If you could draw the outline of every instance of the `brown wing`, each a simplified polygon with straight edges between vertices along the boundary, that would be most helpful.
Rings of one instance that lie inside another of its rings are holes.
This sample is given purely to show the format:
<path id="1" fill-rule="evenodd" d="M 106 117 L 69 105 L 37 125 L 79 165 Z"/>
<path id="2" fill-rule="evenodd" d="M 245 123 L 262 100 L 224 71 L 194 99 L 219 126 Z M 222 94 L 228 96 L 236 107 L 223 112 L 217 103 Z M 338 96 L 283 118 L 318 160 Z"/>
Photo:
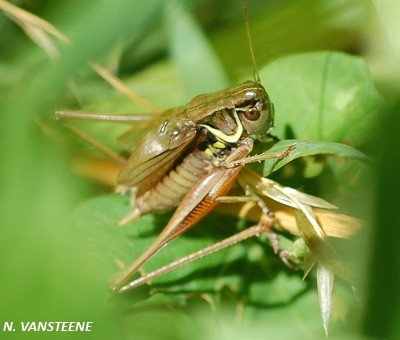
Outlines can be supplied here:
<path id="1" fill-rule="evenodd" d="M 133 127 L 128 130 L 117 138 L 118 145 L 126 151 L 130 152 L 136 148 L 140 141 L 152 128 L 154 124 L 155 119 L 154 118 L 147 122 L 134 123 Z"/>
<path id="2" fill-rule="evenodd" d="M 169 119 L 171 120 L 180 119 L 188 119 L 186 112 L 186 107 L 178 107 L 173 109 L 165 111 L 161 114 L 153 115 L 153 117 L 149 117 L 149 119 L 140 121 L 141 120 L 134 121 L 131 128 L 120 136 L 118 137 L 117 141 L 120 147 L 129 152 L 132 153 L 135 148 L 145 139 L 145 135 L 158 127 L 160 128 L 165 121 Z M 140 115 L 139 118 L 143 118 L 143 115 Z M 128 116 L 130 119 L 131 115 Z"/>
<path id="3" fill-rule="evenodd" d="M 172 114 L 172 117 L 163 119 L 158 123 L 152 127 L 133 150 L 126 165 L 121 170 L 118 180 L 120 184 L 130 187 L 137 187 L 142 192 L 155 185 L 172 167 L 175 161 L 194 140 L 197 135 L 197 128 L 195 123 L 189 119 L 185 118 L 179 118 L 176 114 Z"/>

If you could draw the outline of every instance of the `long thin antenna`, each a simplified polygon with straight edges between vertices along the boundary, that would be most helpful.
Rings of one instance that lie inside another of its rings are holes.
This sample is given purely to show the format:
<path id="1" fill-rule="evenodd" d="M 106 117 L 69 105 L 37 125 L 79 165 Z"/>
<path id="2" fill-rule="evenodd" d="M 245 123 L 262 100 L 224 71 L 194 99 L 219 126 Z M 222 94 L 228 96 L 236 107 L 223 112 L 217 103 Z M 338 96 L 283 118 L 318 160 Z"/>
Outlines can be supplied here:
<path id="1" fill-rule="evenodd" d="M 257 83 L 261 83 L 261 82 L 257 68 L 254 52 L 253 47 L 251 36 L 249 20 L 248 7 L 248 0 L 243 0 L 244 16 L 245 25 L 246 29 L 246 34 L 248 39 L 251 56 L 253 65 L 253 76 L 254 78 Z"/>

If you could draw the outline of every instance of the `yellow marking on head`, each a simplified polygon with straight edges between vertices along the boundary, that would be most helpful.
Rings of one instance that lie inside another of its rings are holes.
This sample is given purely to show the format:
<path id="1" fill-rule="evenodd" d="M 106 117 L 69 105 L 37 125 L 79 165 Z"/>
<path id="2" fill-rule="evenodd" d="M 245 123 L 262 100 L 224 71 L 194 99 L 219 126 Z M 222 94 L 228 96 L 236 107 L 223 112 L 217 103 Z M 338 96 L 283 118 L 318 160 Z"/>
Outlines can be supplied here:
<path id="1" fill-rule="evenodd" d="M 231 135 L 228 135 L 217 129 L 216 129 L 204 124 L 198 124 L 201 126 L 205 128 L 211 132 L 214 136 L 223 141 L 229 143 L 236 143 L 239 139 L 241 136 L 243 132 L 243 127 L 238 117 L 237 113 L 235 109 L 233 109 L 233 116 L 237 124 L 237 129 L 235 133 Z"/>

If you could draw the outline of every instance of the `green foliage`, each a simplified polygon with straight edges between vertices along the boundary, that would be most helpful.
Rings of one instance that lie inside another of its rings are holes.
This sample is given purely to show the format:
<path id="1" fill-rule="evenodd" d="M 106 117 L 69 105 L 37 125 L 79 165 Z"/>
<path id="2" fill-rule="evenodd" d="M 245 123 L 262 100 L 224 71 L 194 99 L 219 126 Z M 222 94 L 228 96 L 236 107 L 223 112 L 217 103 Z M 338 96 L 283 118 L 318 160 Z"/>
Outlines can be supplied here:
<path id="1" fill-rule="evenodd" d="M 319 140 L 351 143 L 355 145 L 360 145 L 364 142 L 369 131 L 373 128 L 376 121 L 377 111 L 383 102 L 371 79 L 366 64 L 362 58 L 337 52 L 310 52 L 299 55 L 294 55 L 278 59 L 261 70 L 261 78 L 273 99 L 277 113 L 275 133 L 282 138 L 291 138 L 295 137 L 310 140 Z"/>
<path id="2" fill-rule="evenodd" d="M 250 78 L 249 57 L 240 2 L 212 1 L 185 2 L 179 1 L 165 9 L 163 0 L 136 1 L 119 0 L 88 3 L 76 1 L 46 3 L 31 1 L 27 9 L 51 22 L 71 39 L 71 45 L 58 44 L 61 56 L 52 62 L 5 16 L 0 18 L 0 92 L 1 189 L 0 272 L 2 279 L 0 321 L 93 321 L 95 332 L 76 336 L 102 338 L 218 339 L 269 338 L 323 338 L 323 334 L 314 279 L 303 281 L 300 274 L 287 269 L 276 256 L 263 238 L 250 240 L 187 266 L 125 296 L 109 298 L 107 284 L 122 264 L 128 264 L 144 250 L 167 222 L 170 215 L 144 217 L 123 228 L 117 228 L 116 223 L 131 211 L 129 199 L 91 185 L 70 170 L 73 156 L 86 148 L 80 141 L 71 142 L 71 135 L 53 122 L 52 115 L 56 109 L 67 108 L 110 113 L 143 112 L 143 108 L 129 101 L 106 84 L 89 68 L 88 61 L 94 60 L 117 70 L 128 86 L 164 109 L 183 104 L 194 95 L 226 86 L 228 74 L 234 84 L 245 74 Z M 368 145 L 368 135 L 375 134 L 375 123 L 382 100 L 375 88 L 362 57 L 340 52 L 312 52 L 297 54 L 293 52 L 337 49 L 349 51 L 359 50 L 361 31 L 365 32 L 367 6 L 363 1 L 303 1 L 250 2 L 252 34 L 259 64 L 276 59 L 260 69 L 261 79 L 275 104 L 276 112 L 275 134 L 281 138 L 296 138 L 298 145 L 290 156 L 273 165 L 274 159 L 266 162 L 264 172 L 270 173 L 295 158 L 320 154 L 342 155 L 358 159 L 364 156 L 354 149 L 336 142 L 345 142 L 357 147 Z M 247 222 L 212 214 L 189 233 L 175 240 L 143 267 L 149 271 L 226 237 L 247 226 Z M 354 298 L 347 286 L 338 286 L 334 292 L 334 315 L 331 330 L 332 337 L 351 336 L 344 320 L 353 310 Z M 110 124 L 82 122 L 81 126 L 111 147 L 118 149 L 115 138 L 127 128 Z M 328 174 L 346 184 L 351 180 L 333 166 Z M 357 194 L 365 211 L 369 206 L 362 199 L 371 193 L 366 184 Z M 30 337 L 62 337 L 66 334 L 28 333 Z M 280 152 L 293 142 L 284 140 L 270 150 Z M 322 177 L 318 193 L 330 177 Z M 195 20 L 201 20 L 205 27 L 203 34 Z M 6 337 L 25 335 L 18 331 Z M 259 151 L 265 152 L 266 145 L 261 144 Z M 212 45 L 203 35 L 211 36 Z"/>
<path id="3" fill-rule="evenodd" d="M 297 158 L 315 155 L 329 154 L 339 156 L 343 156 L 364 161 L 369 160 L 364 154 L 357 150 L 344 144 L 328 142 L 318 141 L 288 140 L 280 141 L 271 147 L 268 152 L 280 154 L 291 148 L 293 148 L 288 156 L 281 159 L 268 158 L 264 163 L 264 176 L 267 176 Z"/>

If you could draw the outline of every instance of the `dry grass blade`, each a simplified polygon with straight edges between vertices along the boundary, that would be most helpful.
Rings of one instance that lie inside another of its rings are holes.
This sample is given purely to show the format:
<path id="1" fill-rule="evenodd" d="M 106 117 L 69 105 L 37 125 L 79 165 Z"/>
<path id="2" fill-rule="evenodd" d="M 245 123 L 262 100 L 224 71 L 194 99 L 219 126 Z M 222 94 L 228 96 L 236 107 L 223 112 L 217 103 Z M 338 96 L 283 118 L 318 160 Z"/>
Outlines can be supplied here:
<path id="1" fill-rule="evenodd" d="M 331 237 L 348 238 L 357 233 L 361 227 L 361 222 L 359 219 L 330 210 L 336 207 L 325 201 L 317 197 L 304 194 L 291 188 L 281 186 L 277 183 L 261 176 L 248 168 L 244 168 L 241 173 L 239 180 L 243 188 L 248 186 L 254 189 L 263 199 L 271 211 L 273 211 L 279 223 L 281 229 L 295 235 L 301 235 L 297 224 L 295 211 L 299 208 L 297 203 L 292 199 L 293 197 L 302 204 L 313 207 L 313 212 L 318 220 L 318 224 L 324 234 Z M 254 202 L 249 202 L 244 205 L 239 203 L 234 209 L 235 215 L 239 211 L 240 217 L 254 221 L 259 221 L 261 213 Z M 223 205 L 219 210 L 224 210 Z"/>
<path id="2" fill-rule="evenodd" d="M 58 57 L 59 53 L 58 54 L 58 49 L 56 45 L 53 40 L 49 37 L 47 33 L 41 29 L 35 26 L 21 22 L 23 21 L 13 20 L 18 23 L 28 36 L 39 46 L 47 53 L 48 57 L 52 60 Z"/>
<path id="3" fill-rule="evenodd" d="M 152 112 L 161 114 L 162 110 L 136 93 L 130 89 L 119 79 L 112 74 L 106 69 L 102 67 L 96 63 L 92 62 L 91 67 L 106 81 L 113 87 L 125 95 L 129 98 L 143 106 L 143 107 L 148 109 Z"/>
<path id="4" fill-rule="evenodd" d="M 30 38 L 38 44 L 48 55 L 52 59 L 58 56 L 58 52 L 57 47 L 49 35 L 49 34 L 61 41 L 65 43 L 70 43 L 70 40 L 54 26 L 48 22 L 6 1 L 0 0 L 0 9 L 4 11 L 4 13 L 24 30 Z"/>
<path id="5" fill-rule="evenodd" d="M 362 223 L 359 219 L 330 210 L 314 208 L 313 210 L 324 231 L 329 237 L 346 238 L 350 238 L 359 232 Z M 263 199 L 270 210 L 274 212 L 274 214 L 279 222 L 279 230 L 287 232 L 291 234 L 299 236 L 300 234 L 296 223 L 295 212 L 296 209 L 277 202 L 271 199 L 262 197 Z M 259 221 L 263 213 L 255 202 L 240 202 L 238 203 L 222 204 L 218 206 L 216 210 L 221 213 L 224 214 L 236 216 L 254 222 Z"/>
<path id="6" fill-rule="evenodd" d="M 103 144 L 85 133 L 84 131 L 70 124 L 64 122 L 64 126 L 68 128 L 68 129 L 79 137 L 86 141 L 89 144 L 93 146 L 97 149 L 102 152 L 113 160 L 117 164 L 122 166 L 126 164 L 126 159 Z"/>

